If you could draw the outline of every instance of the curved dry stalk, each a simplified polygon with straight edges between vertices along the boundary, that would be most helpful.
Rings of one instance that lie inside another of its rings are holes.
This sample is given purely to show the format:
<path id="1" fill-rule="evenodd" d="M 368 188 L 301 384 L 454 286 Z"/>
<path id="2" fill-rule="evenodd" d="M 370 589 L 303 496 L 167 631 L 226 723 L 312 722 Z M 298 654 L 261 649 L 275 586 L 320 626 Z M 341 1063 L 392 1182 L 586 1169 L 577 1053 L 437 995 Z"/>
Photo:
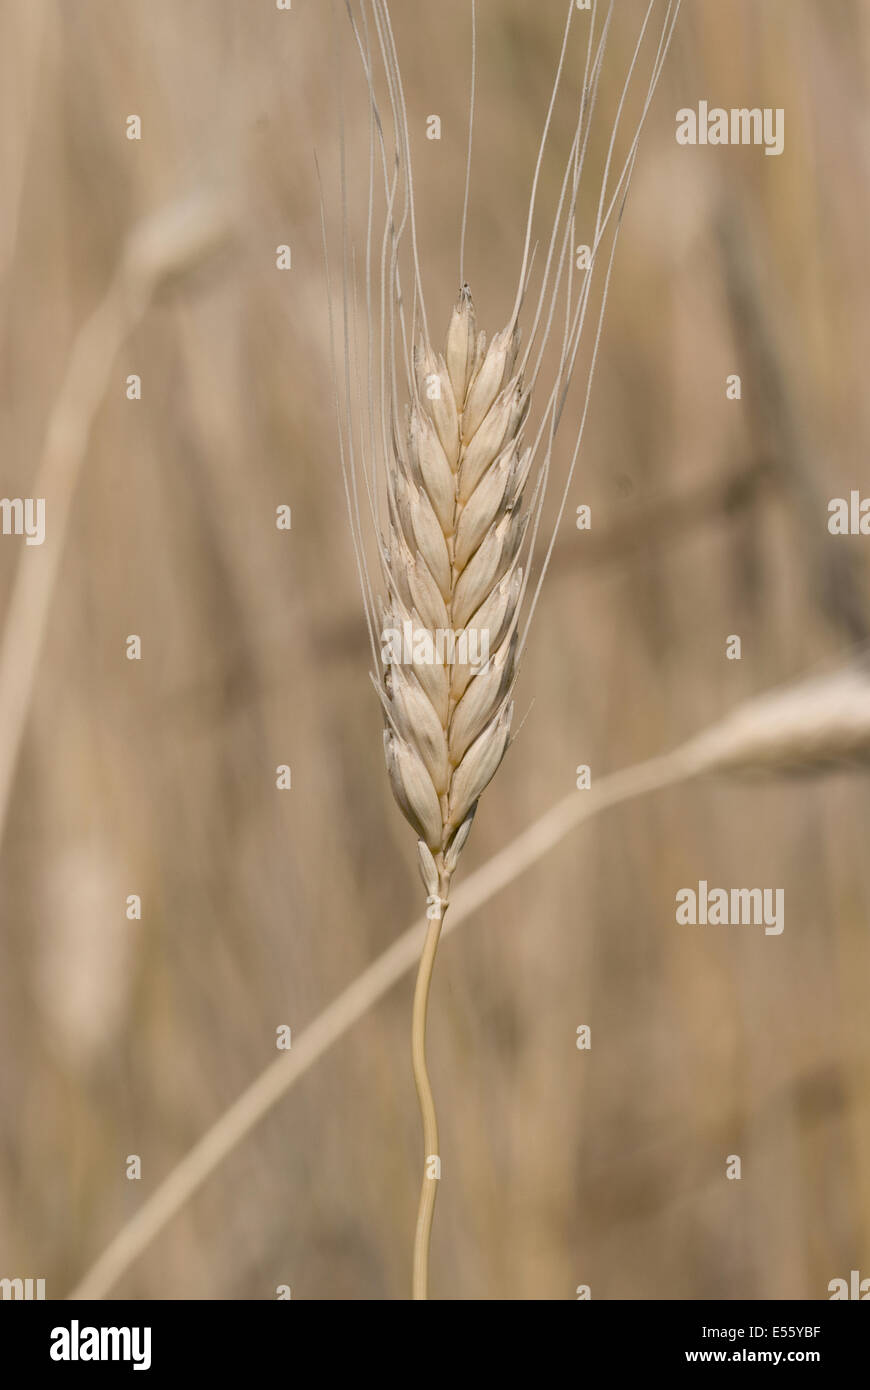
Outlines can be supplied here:
<path id="1" fill-rule="evenodd" d="M 425 917 L 417 920 L 294 1039 L 293 1048 L 272 1061 L 179 1162 L 136 1213 L 117 1234 L 67 1297 L 73 1299 L 102 1299 L 215 1170 L 310 1067 L 419 962 L 430 923 Z M 586 793 L 571 792 L 470 876 L 451 898 L 451 910 L 440 931 L 442 937 L 449 935 L 498 892 L 510 884 L 564 838 L 575 827 L 608 807 L 679 781 L 690 774 L 682 748 L 602 779 Z"/>
<path id="2" fill-rule="evenodd" d="M 5 830 L 12 786 L 63 551 L 73 500 L 80 480 L 93 421 L 105 393 L 108 378 L 119 349 L 145 313 L 156 289 L 165 278 L 188 270 L 224 241 L 230 228 L 226 206 L 209 195 L 197 195 L 172 206 L 133 228 L 105 297 L 79 331 L 71 349 L 66 372 L 48 422 L 43 452 L 36 476 L 33 495 L 46 500 L 47 539 L 37 552 L 22 549 L 15 574 L 0 649 L 0 844 Z"/>
<path id="3" fill-rule="evenodd" d="M 741 704 L 733 713 L 674 750 L 600 779 L 587 791 L 569 793 L 467 879 L 451 899 L 451 912 L 440 933 L 445 937 L 545 855 L 578 826 L 608 808 L 706 774 L 756 770 L 776 774 L 870 764 L 870 674 L 856 666 L 776 691 Z M 310 1067 L 418 962 L 429 924 L 425 917 L 413 924 L 299 1035 L 292 1050 L 273 1060 L 173 1169 L 129 1222 L 121 1229 L 68 1296 L 72 1299 L 101 1299 L 226 1158 Z"/>

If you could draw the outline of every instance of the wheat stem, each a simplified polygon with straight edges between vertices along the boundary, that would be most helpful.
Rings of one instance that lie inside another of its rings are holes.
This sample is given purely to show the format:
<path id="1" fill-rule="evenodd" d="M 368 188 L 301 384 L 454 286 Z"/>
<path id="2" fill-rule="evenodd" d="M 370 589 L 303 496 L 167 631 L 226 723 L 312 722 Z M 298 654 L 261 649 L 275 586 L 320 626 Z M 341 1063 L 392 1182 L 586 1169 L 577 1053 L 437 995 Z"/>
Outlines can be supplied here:
<path id="1" fill-rule="evenodd" d="M 437 1117 L 426 1057 L 426 1030 L 429 996 L 434 965 L 443 919 L 449 900 L 450 876 L 442 871 L 439 877 L 439 901 L 435 906 L 438 914 L 429 921 L 416 981 L 412 1020 L 412 1051 L 413 1073 L 419 1101 L 423 1132 L 424 1162 L 413 1255 L 413 1300 L 428 1299 L 428 1272 L 432 1225 L 440 1171 L 440 1161 Z"/>

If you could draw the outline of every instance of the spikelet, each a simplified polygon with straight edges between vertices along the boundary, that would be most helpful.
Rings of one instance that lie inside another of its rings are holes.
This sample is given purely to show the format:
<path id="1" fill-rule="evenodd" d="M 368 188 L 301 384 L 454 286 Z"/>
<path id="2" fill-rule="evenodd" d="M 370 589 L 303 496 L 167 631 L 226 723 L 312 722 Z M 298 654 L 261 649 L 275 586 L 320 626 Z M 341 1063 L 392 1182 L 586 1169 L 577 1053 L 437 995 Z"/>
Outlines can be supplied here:
<path id="1" fill-rule="evenodd" d="M 489 344 L 477 330 L 471 292 L 464 285 L 452 314 L 443 356 L 422 340 L 414 351 L 415 397 L 408 412 L 404 455 L 396 448 L 388 464 L 389 532 L 384 554 L 391 600 L 382 610 L 385 628 L 412 634 L 412 652 L 389 650 L 379 679 L 386 720 L 384 739 L 389 778 L 398 804 L 419 837 L 420 867 L 426 884 L 433 883 L 433 872 L 453 873 L 481 795 L 495 773 L 509 745 L 516 669 L 517 612 L 523 585 L 518 560 L 526 525 L 523 497 L 531 459 L 520 443 L 529 401 L 519 373 L 513 375 L 519 337 L 512 327 L 494 335 Z"/>

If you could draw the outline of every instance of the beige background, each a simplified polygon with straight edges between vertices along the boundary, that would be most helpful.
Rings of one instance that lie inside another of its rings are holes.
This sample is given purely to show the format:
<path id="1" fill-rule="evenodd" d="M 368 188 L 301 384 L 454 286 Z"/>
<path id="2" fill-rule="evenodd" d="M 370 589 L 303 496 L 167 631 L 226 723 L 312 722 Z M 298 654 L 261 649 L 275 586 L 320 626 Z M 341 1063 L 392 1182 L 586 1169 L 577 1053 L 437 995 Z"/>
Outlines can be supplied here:
<path id="1" fill-rule="evenodd" d="M 389 793 L 336 455 L 314 147 L 324 162 L 328 218 L 336 217 L 337 88 L 351 125 L 366 119 L 342 7 L 295 0 L 291 14 L 239 0 L 4 0 L 0 10 L 0 463 L 3 495 L 31 495 L 47 419 L 76 330 L 104 293 L 127 231 L 139 217 L 199 186 L 228 188 L 239 224 L 235 244 L 206 270 L 161 296 L 119 354 L 92 434 L 71 520 L 2 849 L 0 964 L 0 1275 L 42 1276 L 60 1297 L 198 1136 L 273 1056 L 276 1025 L 301 1030 L 420 910 L 413 839 Z M 429 1035 L 445 1162 L 433 1244 L 432 1294 L 447 1298 L 569 1298 L 582 1282 L 599 1298 L 825 1298 L 829 1279 L 870 1268 L 867 780 L 847 776 L 754 786 L 694 785 L 619 809 L 581 830 L 446 942 L 436 970 Z M 519 685 L 523 732 L 483 802 L 460 873 L 470 871 L 571 788 L 580 761 L 599 775 L 670 747 L 750 695 L 850 653 L 869 631 L 868 541 L 826 537 L 826 502 L 868 479 L 870 12 L 855 0 L 688 0 L 644 137 L 619 249 L 585 448 Z M 216 1174 L 117 1287 L 131 1298 L 270 1298 L 286 1282 L 296 1298 L 405 1298 L 421 1143 L 409 1061 L 409 979 L 333 1050 Z M 532 162 L 557 54 L 564 6 L 481 0 L 477 141 L 466 265 L 482 326 L 500 328 L 512 298 Z M 394 6 L 420 189 L 421 248 L 433 325 L 445 326 L 454 295 L 468 88 L 468 6 L 460 0 Z M 785 108 L 785 154 L 676 146 L 674 112 L 699 102 Z M 698 882 L 785 888 L 786 932 L 676 927 L 673 894 Z M 641 5 L 621 4 L 605 86 L 611 100 Z M 543 172 L 552 195 L 571 130 L 558 123 Z M 0 538 L 0 620 L 21 542 Z M 580 501 L 593 506 L 593 533 L 578 536 L 570 514 Z M 724 400 L 729 371 L 744 375 L 744 401 Z M 421 138 L 428 113 L 442 114 L 441 143 Z M 275 271 L 275 246 L 292 244 L 293 271 Z M 273 528 L 278 503 L 293 506 L 292 533 Z M 143 922 L 125 920 L 127 894 L 142 894 Z M 275 791 L 274 768 L 291 764 L 293 791 Z M 124 399 L 128 373 L 142 374 L 143 401 Z M 743 661 L 724 660 L 729 633 L 743 636 Z M 125 660 L 127 634 L 142 635 L 143 661 Z M 573 1046 L 578 1023 L 594 1030 L 590 1054 Z M 125 139 L 127 114 L 142 116 L 143 141 Z M 124 1178 L 130 1153 L 142 1155 L 142 1182 Z M 723 1176 L 731 1153 L 744 1159 L 740 1183 Z M 335 82 L 335 41 L 343 48 L 347 81 Z"/>

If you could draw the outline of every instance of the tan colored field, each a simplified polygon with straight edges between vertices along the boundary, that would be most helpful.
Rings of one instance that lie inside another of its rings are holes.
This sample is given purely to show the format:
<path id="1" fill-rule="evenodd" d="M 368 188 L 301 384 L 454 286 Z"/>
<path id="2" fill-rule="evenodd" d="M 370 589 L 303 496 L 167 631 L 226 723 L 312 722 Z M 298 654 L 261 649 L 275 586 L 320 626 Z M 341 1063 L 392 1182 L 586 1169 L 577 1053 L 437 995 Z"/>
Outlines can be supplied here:
<path id="1" fill-rule="evenodd" d="M 276 1028 L 302 1031 L 422 911 L 414 839 L 390 796 L 337 454 L 315 150 L 322 165 L 329 237 L 339 234 L 339 94 L 352 141 L 367 135 L 366 97 L 343 6 L 295 0 L 290 13 L 240 0 L 2 0 L 0 21 L 0 493 L 35 496 L 47 429 L 78 332 L 106 294 L 131 228 L 164 205 L 211 190 L 228 202 L 233 232 L 217 252 L 160 289 L 108 362 L 63 538 L 48 493 L 43 547 L 0 534 L 0 627 L 7 620 L 16 567 L 58 561 L 0 851 L 0 1276 L 46 1277 L 48 1297 L 62 1297 L 202 1133 L 276 1055 Z M 455 1299 L 571 1299 L 581 1283 L 597 1298 L 824 1298 L 830 1279 L 870 1269 L 870 791 L 865 771 L 819 777 L 690 783 L 619 806 L 580 828 L 443 942 L 435 971 L 428 1040 L 444 1167 L 433 1238 L 432 1296 Z M 687 0 L 643 137 L 619 245 L 583 450 L 519 680 L 516 743 L 482 801 L 456 885 L 573 788 L 579 763 L 599 778 L 679 744 L 753 694 L 852 659 L 870 636 L 870 538 L 828 535 L 828 500 L 869 491 L 870 10 L 858 0 Z M 249 1134 L 113 1288 L 128 1298 L 270 1299 L 282 1283 L 301 1299 L 406 1299 L 420 1166 L 419 1119 L 408 1057 L 412 978 L 406 975 Z M 476 141 L 465 265 L 482 327 L 499 329 L 513 301 L 532 168 L 558 53 L 565 6 L 480 0 Z M 434 335 L 443 336 L 455 297 L 468 103 L 469 4 L 395 0 L 395 26 L 413 135 L 421 256 Z M 785 110 L 785 152 L 677 145 L 675 111 L 704 102 Z M 784 889 L 785 929 L 677 925 L 674 895 L 699 883 Z M 619 3 L 601 99 L 612 110 L 643 5 Z M 559 116 L 543 169 L 542 195 L 556 196 L 573 123 Z M 351 164 L 352 233 L 365 237 L 365 168 Z M 431 112 L 442 115 L 442 140 L 423 138 Z M 741 374 L 742 400 L 726 400 L 727 374 Z M 292 530 L 275 529 L 279 505 L 292 507 Z M 742 637 L 742 660 L 725 659 L 729 635 Z M 576 530 L 575 507 L 586 503 L 593 529 Z M 728 1155 L 741 1156 L 741 1181 L 725 1178 Z M 280 244 L 292 247 L 292 270 L 275 268 Z M 292 768 L 292 790 L 275 789 L 280 764 Z M 141 116 L 142 140 L 126 138 L 128 115 Z M 591 1051 L 574 1046 L 579 1025 L 591 1026 Z M 127 1180 L 128 1155 L 141 1156 L 141 1180 Z M 83 376 L 100 354 L 85 342 Z"/>

